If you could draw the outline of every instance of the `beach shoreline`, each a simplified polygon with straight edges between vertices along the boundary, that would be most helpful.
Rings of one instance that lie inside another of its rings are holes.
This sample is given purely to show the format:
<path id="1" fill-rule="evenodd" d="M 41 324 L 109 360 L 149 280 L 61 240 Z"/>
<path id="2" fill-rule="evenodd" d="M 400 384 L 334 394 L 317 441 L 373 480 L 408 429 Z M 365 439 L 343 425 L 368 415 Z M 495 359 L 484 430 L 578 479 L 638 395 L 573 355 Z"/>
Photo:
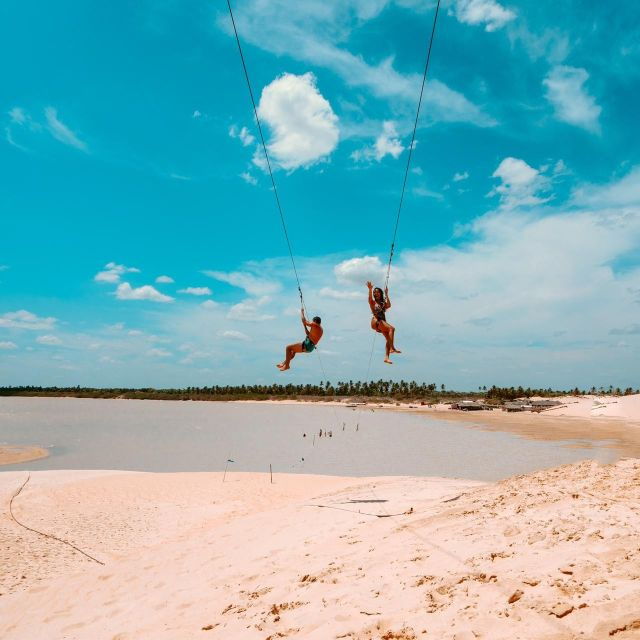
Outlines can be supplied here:
<path id="1" fill-rule="evenodd" d="M 15 464 L 30 462 L 45 458 L 50 455 L 48 450 L 40 446 L 28 445 L 0 445 L 0 466 L 7 466 Z"/>
<path id="2" fill-rule="evenodd" d="M 483 430 L 507 432 L 533 440 L 546 441 L 576 441 L 568 446 L 583 447 L 583 440 L 594 440 L 603 442 L 605 446 L 619 451 L 621 455 L 640 458 L 640 395 L 617 398 L 614 404 L 623 404 L 623 410 L 617 415 L 605 414 L 608 404 L 591 416 L 591 408 L 599 396 L 572 397 L 560 398 L 571 403 L 551 411 L 510 413 L 497 408 L 492 410 L 470 411 L 451 409 L 447 404 L 424 405 L 414 402 L 403 402 L 381 403 L 376 401 L 360 402 L 286 400 L 244 400 L 232 401 L 238 403 L 263 404 L 302 405 L 351 408 L 355 411 L 383 411 L 408 413 L 460 423 Z"/>

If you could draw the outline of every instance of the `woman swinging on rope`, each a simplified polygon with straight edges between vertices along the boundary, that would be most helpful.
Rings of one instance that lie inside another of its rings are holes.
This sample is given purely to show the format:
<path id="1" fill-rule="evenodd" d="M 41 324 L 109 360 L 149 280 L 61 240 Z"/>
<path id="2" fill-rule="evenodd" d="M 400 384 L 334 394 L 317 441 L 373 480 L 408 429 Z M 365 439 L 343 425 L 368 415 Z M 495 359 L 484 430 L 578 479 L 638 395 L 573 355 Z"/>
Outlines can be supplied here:
<path id="1" fill-rule="evenodd" d="M 384 294 L 381 288 L 373 286 L 369 280 L 366 284 L 369 291 L 369 303 L 373 317 L 371 321 L 371 326 L 373 330 L 384 335 L 386 342 L 386 355 L 384 362 L 388 364 L 393 364 L 390 358 L 390 353 L 396 353 L 400 355 L 401 351 L 396 349 L 394 344 L 395 328 L 386 321 L 386 312 L 391 306 L 388 294 L 388 287 L 386 287 Z"/>

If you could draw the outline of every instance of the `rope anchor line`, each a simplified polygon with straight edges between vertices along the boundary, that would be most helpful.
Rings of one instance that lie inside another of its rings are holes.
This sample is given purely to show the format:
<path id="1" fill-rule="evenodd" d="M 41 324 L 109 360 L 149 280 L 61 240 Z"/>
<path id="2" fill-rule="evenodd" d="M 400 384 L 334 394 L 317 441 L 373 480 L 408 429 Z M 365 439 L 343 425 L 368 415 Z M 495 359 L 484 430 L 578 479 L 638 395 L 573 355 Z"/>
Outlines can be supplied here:
<path id="1" fill-rule="evenodd" d="M 104 566 L 105 563 L 97 559 L 70 542 L 54 535 L 43 532 L 28 526 L 17 519 L 13 511 L 13 505 L 14 501 L 20 494 L 29 481 L 30 479 L 30 472 L 26 479 L 18 489 L 13 494 L 9 502 L 9 513 L 12 520 L 19 526 L 26 530 L 37 534 L 43 537 L 57 541 L 68 546 L 86 557 L 92 561 Z"/>

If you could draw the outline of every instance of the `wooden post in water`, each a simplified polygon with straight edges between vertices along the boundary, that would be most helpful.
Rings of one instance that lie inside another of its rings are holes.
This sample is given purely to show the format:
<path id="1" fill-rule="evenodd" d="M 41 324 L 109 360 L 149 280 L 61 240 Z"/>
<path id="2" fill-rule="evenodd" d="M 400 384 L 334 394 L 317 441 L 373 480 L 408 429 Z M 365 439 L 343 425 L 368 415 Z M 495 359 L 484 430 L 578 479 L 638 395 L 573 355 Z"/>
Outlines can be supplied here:
<path id="1" fill-rule="evenodd" d="M 270 465 L 270 483 L 273 484 L 272 467 L 271 462 Z"/>

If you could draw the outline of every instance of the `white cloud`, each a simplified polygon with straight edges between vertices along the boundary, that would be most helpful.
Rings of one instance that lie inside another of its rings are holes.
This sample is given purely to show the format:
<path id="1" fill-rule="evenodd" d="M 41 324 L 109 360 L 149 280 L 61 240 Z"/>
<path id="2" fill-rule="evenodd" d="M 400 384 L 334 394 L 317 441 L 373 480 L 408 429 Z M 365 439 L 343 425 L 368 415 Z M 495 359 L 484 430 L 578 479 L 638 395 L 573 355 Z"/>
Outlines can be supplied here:
<path id="1" fill-rule="evenodd" d="M 197 119 L 201 117 L 202 115 L 202 114 L 198 109 L 194 110 L 192 114 L 192 118 Z"/>
<path id="2" fill-rule="evenodd" d="M 456 172 L 453 177 L 453 182 L 457 182 L 465 180 L 469 178 L 469 173 L 465 171 L 466 172 Z"/>
<path id="3" fill-rule="evenodd" d="M 337 146 L 339 137 L 338 120 L 329 103 L 317 90 L 315 77 L 311 72 L 300 75 L 286 73 L 278 77 L 263 89 L 258 108 L 258 112 L 260 119 L 270 127 L 271 135 L 268 145 L 269 154 L 275 164 L 287 170 L 292 170 L 302 167 L 308 167 L 327 158 Z M 257 147 L 254 162 L 261 167 L 259 159 L 262 151 Z"/>
<path id="4" fill-rule="evenodd" d="M 247 183 L 253 186 L 257 185 L 258 181 L 252 174 L 247 171 L 246 171 L 239 174 L 242 179 Z"/>
<path id="5" fill-rule="evenodd" d="M 155 280 L 156 283 L 165 284 L 169 284 L 174 283 L 174 279 L 166 275 L 160 275 L 162 276 L 158 276 Z"/>
<path id="6" fill-rule="evenodd" d="M 334 273 L 339 283 L 346 284 L 357 284 L 362 286 L 365 291 L 364 286 L 367 281 L 378 282 L 383 280 L 386 272 L 384 266 L 378 257 L 365 256 L 361 258 L 353 258 L 343 261 L 334 267 Z"/>
<path id="7" fill-rule="evenodd" d="M 171 173 L 170 175 L 169 173 L 169 177 L 176 180 L 185 181 L 189 181 L 193 178 L 190 177 L 175 173 Z"/>
<path id="8" fill-rule="evenodd" d="M 474 25 L 484 24 L 486 31 L 491 32 L 500 29 L 508 23 L 516 18 L 516 14 L 511 10 L 504 7 L 494 0 L 456 0 L 454 9 L 450 10 L 450 14 L 454 14 L 459 21 L 467 24 Z"/>
<path id="9" fill-rule="evenodd" d="M 40 317 L 26 310 L 20 310 L 15 312 L 7 312 L 0 316 L 0 327 L 20 329 L 35 330 L 52 329 L 57 320 L 53 317 Z"/>
<path id="10" fill-rule="evenodd" d="M 62 341 L 57 336 L 51 335 L 44 335 L 36 337 L 36 342 L 40 344 L 54 346 L 62 344 Z"/>
<path id="11" fill-rule="evenodd" d="M 538 196 L 548 188 L 549 180 L 540 171 L 531 167 L 523 160 L 507 156 L 500 164 L 491 176 L 501 180 L 501 184 L 490 191 L 489 196 L 499 195 L 501 208 L 510 209 L 523 206 L 532 206 L 541 204 L 549 200 Z"/>
<path id="12" fill-rule="evenodd" d="M 130 284 L 125 282 L 118 285 L 115 295 L 119 300 L 146 300 L 163 303 L 171 302 L 175 299 L 161 293 L 151 285 L 146 285 L 136 288 L 132 288 Z"/>
<path id="13" fill-rule="evenodd" d="M 266 314 L 262 312 L 261 308 L 269 304 L 272 299 L 268 296 L 262 296 L 261 298 L 253 299 L 248 299 L 232 306 L 227 315 L 229 319 L 253 322 L 260 322 L 274 319 L 276 317 L 271 314 Z"/>
<path id="14" fill-rule="evenodd" d="M 323 287 L 317 294 L 322 298 L 329 298 L 339 300 L 359 299 L 363 297 L 364 293 L 360 292 L 353 291 L 337 290 L 330 287 Z"/>
<path id="15" fill-rule="evenodd" d="M 20 107 L 14 107 L 8 112 L 11 122 L 21 125 L 27 122 L 28 117 L 24 109 Z"/>
<path id="16" fill-rule="evenodd" d="M 573 199 L 574 203 L 581 206 L 598 207 L 640 205 L 640 166 L 635 166 L 625 175 L 621 178 L 605 185 L 582 185 L 576 188 L 573 193 Z"/>
<path id="17" fill-rule="evenodd" d="M 207 300 L 202 302 L 200 306 L 205 309 L 210 310 L 211 310 L 215 309 L 219 307 L 219 304 L 213 300 Z"/>
<path id="18" fill-rule="evenodd" d="M 398 158 L 404 149 L 397 132 L 395 123 L 392 121 L 383 121 L 382 131 L 375 141 L 372 147 L 367 147 L 354 151 L 350 157 L 356 161 L 369 161 L 374 159 L 379 162 L 387 155 L 391 155 L 394 159 Z"/>
<path id="19" fill-rule="evenodd" d="M 123 265 L 119 265 L 113 262 L 106 264 L 104 270 L 97 273 L 94 277 L 95 282 L 115 283 L 119 282 L 122 275 L 126 273 L 138 273 L 141 271 L 136 268 L 127 267 Z"/>
<path id="20" fill-rule="evenodd" d="M 225 330 L 223 331 L 219 331 L 218 334 L 220 337 L 232 340 L 242 341 L 246 342 L 252 340 L 249 336 L 239 331 L 233 330 Z"/>
<path id="21" fill-rule="evenodd" d="M 412 189 L 412 192 L 419 197 L 426 197 L 435 199 L 439 200 L 443 200 L 443 196 L 442 194 L 429 189 L 423 186 L 417 186 Z"/>
<path id="22" fill-rule="evenodd" d="M 202 273 L 212 278 L 242 289 L 251 296 L 262 296 L 272 294 L 280 290 L 281 287 L 279 283 L 269 279 L 257 277 L 251 273 L 238 271 L 234 272 L 225 272 L 210 270 L 206 270 Z"/>
<path id="23" fill-rule="evenodd" d="M 0 341 L 0 350 L 14 350 L 18 348 L 16 344 L 14 342 L 8 341 Z"/>
<path id="24" fill-rule="evenodd" d="M 235 9 L 236 23 L 245 40 L 278 56 L 290 56 L 299 61 L 329 69 L 338 75 L 349 86 L 366 88 L 377 97 L 397 102 L 399 107 L 408 114 L 413 110 L 421 79 L 419 73 L 403 74 L 394 69 L 394 58 L 386 58 L 375 64 L 369 64 L 362 56 L 351 53 L 344 46 L 350 32 L 364 21 L 375 18 L 389 2 L 381 0 L 364 2 L 327 2 L 323 0 L 307 0 L 297 3 L 281 0 L 249 0 Z M 428 82 L 425 91 L 425 113 L 431 121 L 470 122 L 481 127 L 492 126 L 497 123 L 461 94 L 434 79 Z M 400 4 L 418 10 L 424 9 L 424 2 L 410 2 L 405 0 Z M 231 36 L 227 16 L 220 18 L 219 25 Z"/>
<path id="25" fill-rule="evenodd" d="M 156 357 L 168 357 L 172 355 L 172 353 L 164 349 L 158 348 L 151 348 L 145 353 L 149 356 Z"/>
<path id="26" fill-rule="evenodd" d="M 74 132 L 58 118 L 57 111 L 54 107 L 46 107 L 44 111 L 48 130 L 53 137 L 64 144 L 71 146 L 85 152 L 89 151 L 88 150 L 86 143 L 78 138 Z"/>
<path id="27" fill-rule="evenodd" d="M 186 288 L 178 290 L 178 293 L 189 294 L 189 295 L 200 296 L 210 295 L 213 293 L 209 287 L 186 287 Z"/>
<path id="28" fill-rule="evenodd" d="M 593 96 L 589 94 L 584 86 L 589 77 L 588 73 L 585 69 L 559 65 L 551 69 L 543 82 L 546 89 L 546 96 L 555 108 L 556 117 L 560 120 L 585 129 L 594 133 L 599 133 L 600 129 L 599 119 L 602 109 L 597 104 Z"/>
<path id="29" fill-rule="evenodd" d="M 255 138 L 244 125 L 240 130 L 236 125 L 232 125 L 229 129 L 229 135 L 230 137 L 239 139 L 243 146 L 250 146 L 255 140 Z"/>

